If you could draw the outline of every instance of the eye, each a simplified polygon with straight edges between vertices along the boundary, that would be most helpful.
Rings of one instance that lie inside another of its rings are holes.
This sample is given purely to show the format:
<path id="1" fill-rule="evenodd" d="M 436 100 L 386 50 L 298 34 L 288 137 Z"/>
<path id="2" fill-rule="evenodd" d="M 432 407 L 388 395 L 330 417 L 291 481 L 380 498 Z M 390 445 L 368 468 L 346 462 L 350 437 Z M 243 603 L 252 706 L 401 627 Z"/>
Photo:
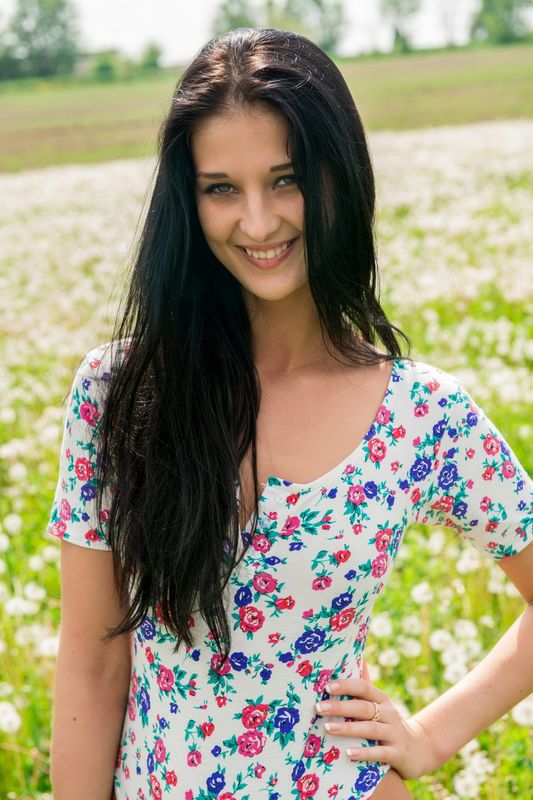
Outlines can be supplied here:
<path id="1" fill-rule="evenodd" d="M 228 183 L 221 183 L 217 184 L 213 184 L 207 187 L 204 191 L 205 194 L 215 195 L 227 195 L 231 193 L 227 191 L 221 191 L 221 188 L 231 187 L 232 185 Z M 293 174 L 281 176 L 277 179 L 275 183 L 277 184 L 281 181 L 293 181 L 289 185 L 297 184 L 299 181 L 299 176 Z"/>

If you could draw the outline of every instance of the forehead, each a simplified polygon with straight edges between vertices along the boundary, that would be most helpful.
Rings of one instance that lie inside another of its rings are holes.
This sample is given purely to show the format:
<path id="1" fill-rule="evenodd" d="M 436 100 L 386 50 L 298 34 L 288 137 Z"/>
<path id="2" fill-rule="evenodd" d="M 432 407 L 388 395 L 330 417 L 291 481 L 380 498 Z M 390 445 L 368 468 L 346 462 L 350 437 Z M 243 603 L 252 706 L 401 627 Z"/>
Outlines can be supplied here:
<path id="1" fill-rule="evenodd" d="M 286 118 L 279 112 L 263 106 L 256 106 L 251 109 L 239 109 L 229 112 L 213 114 L 202 121 L 195 129 L 191 136 L 191 149 L 196 168 L 205 172 L 235 169 L 242 169 L 249 165 L 259 166 L 263 164 L 267 168 L 288 158 L 288 124 Z"/>

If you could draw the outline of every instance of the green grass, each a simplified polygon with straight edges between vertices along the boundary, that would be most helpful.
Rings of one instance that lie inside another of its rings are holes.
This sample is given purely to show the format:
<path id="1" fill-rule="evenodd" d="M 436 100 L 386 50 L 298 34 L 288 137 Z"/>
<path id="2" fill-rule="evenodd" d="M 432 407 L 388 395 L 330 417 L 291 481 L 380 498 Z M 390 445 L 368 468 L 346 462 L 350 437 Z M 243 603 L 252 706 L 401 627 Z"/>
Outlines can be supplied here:
<path id="1" fill-rule="evenodd" d="M 35 81 L 0 84 L 1 117 L 0 122 L 0 171 L 16 171 L 55 164 L 95 162 L 154 154 L 157 132 L 166 112 L 180 70 L 166 70 L 138 81 L 104 84 L 96 84 L 85 81 Z M 339 60 L 339 66 L 346 78 L 366 127 L 370 130 L 394 130 L 465 123 L 491 119 L 533 117 L 533 43 L 503 47 L 429 51 L 402 56 L 385 56 Z"/>

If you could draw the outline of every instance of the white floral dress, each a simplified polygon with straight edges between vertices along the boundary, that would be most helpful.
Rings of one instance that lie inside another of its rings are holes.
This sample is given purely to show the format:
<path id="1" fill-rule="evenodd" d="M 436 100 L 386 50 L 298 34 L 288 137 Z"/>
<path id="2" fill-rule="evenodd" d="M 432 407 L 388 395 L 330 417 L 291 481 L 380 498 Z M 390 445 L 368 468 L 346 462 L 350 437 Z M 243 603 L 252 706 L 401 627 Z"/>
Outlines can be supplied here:
<path id="1" fill-rule="evenodd" d="M 532 484 L 511 448 L 454 376 L 422 361 L 394 360 L 388 388 L 368 433 L 340 464 L 308 484 L 296 484 L 270 475 L 261 497 L 256 530 L 242 530 L 243 544 L 251 539 L 250 549 L 231 577 L 225 600 L 232 631 L 230 659 L 221 664 L 209 631 L 199 614 L 190 619 L 196 645 L 172 653 L 174 640 L 165 627 L 157 605 L 131 636 L 132 679 L 113 779 L 117 800 L 170 797 L 182 800 L 368 800 L 388 770 L 388 764 L 349 760 L 344 749 L 351 744 L 372 747 L 373 740 L 328 736 L 314 703 L 329 696 L 324 688 L 329 679 L 359 677 L 374 603 L 386 584 L 408 525 L 413 521 L 450 527 L 484 554 L 497 560 L 518 553 L 532 541 Z M 89 549 L 110 549 L 106 539 L 107 511 L 97 521 L 94 517 L 96 438 L 109 367 L 104 344 L 86 354 L 75 376 L 69 398 L 60 456 L 59 475 L 48 528 L 49 534 Z"/>

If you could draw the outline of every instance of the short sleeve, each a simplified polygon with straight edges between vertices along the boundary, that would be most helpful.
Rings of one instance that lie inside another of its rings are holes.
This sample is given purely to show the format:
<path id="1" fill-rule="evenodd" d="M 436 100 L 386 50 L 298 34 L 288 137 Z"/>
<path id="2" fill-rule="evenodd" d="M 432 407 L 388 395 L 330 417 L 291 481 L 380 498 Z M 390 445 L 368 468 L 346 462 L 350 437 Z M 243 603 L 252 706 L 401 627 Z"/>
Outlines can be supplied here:
<path id="1" fill-rule="evenodd" d="M 75 375 L 68 400 L 59 457 L 59 473 L 47 530 L 51 536 L 93 549 L 111 550 L 106 536 L 113 485 L 105 485 L 101 516 L 96 520 L 97 463 L 98 431 L 108 374 L 101 375 L 102 352 L 105 344 L 90 351 L 84 358 Z"/>
<path id="2" fill-rule="evenodd" d="M 427 462 L 426 474 L 415 490 L 419 498 L 415 508 L 415 521 L 430 525 L 440 525 L 452 528 L 481 552 L 497 560 L 517 554 L 533 540 L 533 487 L 531 479 L 498 429 L 453 375 L 433 367 L 434 375 L 433 388 L 438 387 L 431 400 L 440 409 L 439 419 L 426 434 L 426 440 L 431 448 L 430 458 L 417 459 L 418 470 Z"/>

